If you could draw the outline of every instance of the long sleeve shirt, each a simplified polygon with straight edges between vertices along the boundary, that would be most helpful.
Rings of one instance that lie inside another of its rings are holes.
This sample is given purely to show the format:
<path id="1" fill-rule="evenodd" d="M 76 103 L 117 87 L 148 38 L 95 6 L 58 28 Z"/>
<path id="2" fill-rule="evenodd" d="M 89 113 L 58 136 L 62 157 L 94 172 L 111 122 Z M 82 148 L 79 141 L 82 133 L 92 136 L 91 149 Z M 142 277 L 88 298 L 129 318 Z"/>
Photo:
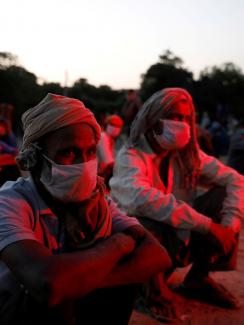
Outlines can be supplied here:
<path id="1" fill-rule="evenodd" d="M 191 207 L 197 194 L 195 190 L 189 190 L 181 185 L 180 169 L 177 161 L 172 154 L 169 160 L 167 187 L 163 182 L 159 173 L 160 159 L 153 151 L 144 136 L 142 137 L 137 147 L 127 149 L 125 145 L 120 151 L 116 160 L 113 177 L 110 181 L 111 194 L 121 209 L 123 209 L 127 214 L 139 217 L 147 217 L 154 220 L 168 224 L 175 227 L 180 237 L 186 237 L 186 233 L 193 231 L 204 233 L 208 232 L 211 223 L 211 219 L 198 212 Z M 235 232 L 239 232 L 241 225 L 241 221 L 244 217 L 244 177 L 239 174 L 234 170 L 226 166 L 216 159 L 200 151 L 201 167 L 201 172 L 198 185 L 210 188 L 215 185 L 226 186 L 227 195 L 223 203 L 222 213 L 222 224 L 231 226 Z"/>

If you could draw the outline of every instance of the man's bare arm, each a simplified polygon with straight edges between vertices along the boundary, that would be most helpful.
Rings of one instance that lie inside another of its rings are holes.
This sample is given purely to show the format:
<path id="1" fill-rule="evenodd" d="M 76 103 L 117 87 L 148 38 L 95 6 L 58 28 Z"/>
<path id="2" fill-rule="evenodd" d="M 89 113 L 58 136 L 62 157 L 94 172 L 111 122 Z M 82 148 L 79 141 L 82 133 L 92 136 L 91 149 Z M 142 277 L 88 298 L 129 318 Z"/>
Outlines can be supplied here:
<path id="1" fill-rule="evenodd" d="M 37 300 L 46 303 L 50 306 L 56 305 L 67 299 L 75 299 L 85 295 L 98 287 L 101 287 L 101 284 L 121 258 L 133 251 L 135 247 L 135 242 L 131 237 L 121 233 L 118 233 L 103 241 L 98 244 L 93 248 L 78 252 L 54 255 L 46 248 L 37 242 L 32 240 L 27 240 L 19 241 L 8 246 L 2 251 L 1 258 L 7 265 L 16 277 Z"/>
<path id="2" fill-rule="evenodd" d="M 172 264 L 169 256 L 167 252 L 151 234 L 147 231 L 141 227 L 140 228 L 144 230 L 144 236 L 142 235 L 142 231 L 139 231 L 139 227 L 137 234 L 133 234 L 133 236 L 137 237 L 138 245 L 134 251 L 123 259 L 123 261 L 118 263 L 114 268 L 112 272 L 106 277 L 105 281 L 101 286 L 106 287 L 126 284 L 135 283 L 142 283 L 149 280 L 153 276 L 161 272 L 164 272 L 170 268 Z"/>

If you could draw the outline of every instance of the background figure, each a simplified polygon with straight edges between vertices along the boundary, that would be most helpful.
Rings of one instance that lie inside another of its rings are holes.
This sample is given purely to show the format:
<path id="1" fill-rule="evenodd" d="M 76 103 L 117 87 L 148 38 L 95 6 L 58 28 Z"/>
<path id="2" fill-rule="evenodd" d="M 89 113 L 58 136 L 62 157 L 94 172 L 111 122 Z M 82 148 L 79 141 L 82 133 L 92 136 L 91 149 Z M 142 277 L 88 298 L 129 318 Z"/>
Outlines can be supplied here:
<path id="1" fill-rule="evenodd" d="M 17 178 L 21 176 L 21 174 L 18 166 L 16 163 L 15 158 L 18 153 L 17 142 L 16 138 L 14 134 L 11 130 L 10 125 L 6 119 L 1 119 L 0 122 L 0 185 L 4 184 L 6 181 L 11 180 L 16 180 Z"/>
<path id="2" fill-rule="evenodd" d="M 241 122 L 236 128 L 230 139 L 230 145 L 227 164 L 231 167 L 238 171 L 240 173 L 244 175 L 244 122 Z"/>
<path id="3" fill-rule="evenodd" d="M 213 146 L 211 133 L 205 128 L 200 125 L 196 123 L 196 127 L 197 139 L 200 147 L 203 151 L 209 155 L 215 155 L 214 152 L 214 148 Z"/>
<path id="4" fill-rule="evenodd" d="M 105 179 L 105 183 L 108 188 L 108 183 L 111 177 L 113 172 L 113 168 L 115 160 L 115 146 L 117 138 L 120 136 L 124 122 L 118 115 L 109 115 L 105 120 L 105 125 L 104 130 L 101 134 L 101 138 L 98 144 L 97 150 L 98 164 L 98 174 Z"/>
<path id="5" fill-rule="evenodd" d="M 213 121 L 209 129 L 209 131 L 211 134 L 212 138 L 212 142 L 214 150 L 214 153 L 215 157 L 219 158 L 221 156 L 227 155 L 229 146 L 229 138 L 228 133 L 226 128 L 223 124 L 221 120 L 216 120 L 214 121 Z"/>
<path id="6" fill-rule="evenodd" d="M 141 106 L 141 101 L 136 90 L 132 90 L 132 89 L 127 92 L 126 101 L 123 107 L 121 112 L 122 114 L 122 116 L 125 122 L 124 130 L 128 137 L 130 132 L 130 127 L 133 120 Z"/>
<path id="7" fill-rule="evenodd" d="M 203 129 L 207 129 L 209 126 L 211 122 L 209 115 L 207 111 L 203 111 L 202 118 L 201 117 L 200 127 L 205 128 Z"/>

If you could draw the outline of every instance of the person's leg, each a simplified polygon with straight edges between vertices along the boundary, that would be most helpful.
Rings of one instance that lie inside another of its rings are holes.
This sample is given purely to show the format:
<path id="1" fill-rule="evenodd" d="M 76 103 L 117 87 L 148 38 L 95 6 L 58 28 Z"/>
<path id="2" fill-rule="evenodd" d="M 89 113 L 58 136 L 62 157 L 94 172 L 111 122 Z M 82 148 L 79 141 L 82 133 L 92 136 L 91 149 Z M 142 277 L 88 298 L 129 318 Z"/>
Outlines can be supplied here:
<path id="1" fill-rule="evenodd" d="M 76 301 L 67 301 L 52 308 L 40 304 L 32 297 L 28 293 L 26 294 L 24 289 L 19 291 L 5 302 L 4 306 L 0 306 L 0 325 L 40 325 L 47 324 L 70 325 L 95 325 L 99 324 L 114 325 L 127 325 L 130 319 L 134 306 L 134 302 L 139 291 L 140 285 L 128 285 L 96 290 L 85 297 Z"/>
<path id="2" fill-rule="evenodd" d="M 134 307 L 134 303 L 139 291 L 140 285 L 128 285 L 126 286 L 121 286 L 103 289 L 96 290 L 82 299 L 78 302 L 76 308 L 77 316 L 77 320 L 76 325 L 94 325 L 98 324 L 115 325 L 126 325 L 128 324 Z"/>
<path id="3" fill-rule="evenodd" d="M 177 266 L 184 266 L 186 261 L 181 260 L 180 256 L 181 246 L 183 247 L 182 242 L 178 238 L 176 233 L 173 228 L 168 225 L 146 218 L 139 217 L 138 219 L 143 226 L 153 234 L 156 239 L 160 242 L 163 247 L 165 247 L 172 261 L 172 268 L 168 270 L 164 273 L 160 273 L 151 278 L 149 282 L 143 285 L 143 290 L 139 299 L 137 306 L 139 310 L 146 310 L 153 317 L 164 322 L 176 321 L 180 314 L 177 297 L 167 285 L 167 280 Z"/>
<path id="4" fill-rule="evenodd" d="M 219 254 L 211 244 L 211 238 L 208 238 L 208 235 L 203 235 L 196 233 L 192 233 L 190 245 L 191 255 L 193 263 L 191 268 L 184 280 L 184 287 L 191 291 L 195 298 L 202 298 L 223 307 L 235 308 L 239 306 L 238 300 L 225 288 L 217 283 L 209 276 L 209 272 L 219 270 L 223 271 L 226 270 L 234 270 L 236 266 L 238 243 L 238 239 L 231 252 L 226 255 L 219 256 Z M 213 219 L 214 222 L 219 223 L 221 222 L 221 214 L 222 204 L 226 195 L 226 189 L 223 187 L 215 187 L 195 200 L 194 207 L 197 211 Z"/>
<path id="5" fill-rule="evenodd" d="M 237 262 L 238 238 L 238 234 L 236 238 L 237 239 L 236 244 L 231 251 L 227 255 L 216 258 L 216 253 L 214 249 L 211 245 L 211 240 L 207 240 L 209 235 L 202 235 L 194 233 L 192 235 L 191 248 L 192 256 L 196 264 L 200 264 L 202 268 L 210 271 L 219 270 L 223 271 L 228 270 L 235 270 Z M 226 191 L 225 187 L 215 187 L 206 193 L 195 200 L 193 207 L 199 212 L 211 218 L 215 223 L 221 223 L 221 212 L 224 200 L 226 196 Z"/>
<path id="6" fill-rule="evenodd" d="M 49 324 L 70 325 L 74 325 L 72 313 L 73 309 L 69 307 L 73 307 L 73 304 L 69 303 L 64 304 L 53 308 L 49 308 L 45 305 L 38 302 L 23 288 L 19 288 L 14 294 L 6 296 L 3 303 L 1 303 L 0 308 L 0 325 L 38 325 Z"/>

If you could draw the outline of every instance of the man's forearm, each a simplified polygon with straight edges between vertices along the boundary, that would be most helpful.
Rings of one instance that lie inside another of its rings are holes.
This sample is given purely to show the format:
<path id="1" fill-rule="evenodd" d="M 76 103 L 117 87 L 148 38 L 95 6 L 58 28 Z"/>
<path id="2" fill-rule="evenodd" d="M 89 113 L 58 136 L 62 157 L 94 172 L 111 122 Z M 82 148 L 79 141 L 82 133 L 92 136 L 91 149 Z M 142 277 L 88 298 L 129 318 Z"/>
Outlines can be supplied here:
<path id="1" fill-rule="evenodd" d="M 114 239 L 116 238 L 110 238 L 105 241 L 100 243 L 95 247 L 81 252 L 66 254 L 61 257 L 57 257 L 58 261 L 56 263 L 52 263 L 53 267 L 49 271 L 51 272 L 50 277 L 50 281 L 53 285 L 52 288 L 53 292 L 51 304 L 55 305 L 63 300 L 78 298 L 83 296 L 95 289 L 101 286 L 101 284 L 105 277 L 108 276 L 111 271 L 121 258 L 126 255 L 123 251 L 122 242 L 122 238 Z M 125 251 L 134 249 L 134 241 L 126 244 L 126 245 L 132 247 L 129 250 L 126 246 Z M 63 267 L 64 269 L 60 272 Z"/>
<path id="2" fill-rule="evenodd" d="M 48 305 L 53 306 L 58 304 L 65 300 L 80 298 L 96 288 L 100 287 L 103 280 L 107 276 L 122 257 L 130 253 L 135 247 L 135 241 L 130 236 L 120 233 L 113 236 L 99 243 L 94 247 L 86 250 L 69 253 L 54 255 L 47 249 L 35 241 L 30 240 L 20 241 L 8 246 L 2 253 L 1 257 L 15 275 L 19 282 L 23 284 L 25 287 L 35 299 Z"/>
<path id="3" fill-rule="evenodd" d="M 149 280 L 153 276 L 158 273 L 166 271 L 167 269 L 171 267 L 171 261 L 166 250 L 153 238 L 153 236 L 147 233 L 147 234 L 141 243 L 129 256 L 124 259 L 121 263 L 117 264 L 110 274 L 106 277 L 104 282 L 102 283 L 102 287 L 109 287 L 119 285 L 123 285 L 133 283 L 142 283 Z"/>

